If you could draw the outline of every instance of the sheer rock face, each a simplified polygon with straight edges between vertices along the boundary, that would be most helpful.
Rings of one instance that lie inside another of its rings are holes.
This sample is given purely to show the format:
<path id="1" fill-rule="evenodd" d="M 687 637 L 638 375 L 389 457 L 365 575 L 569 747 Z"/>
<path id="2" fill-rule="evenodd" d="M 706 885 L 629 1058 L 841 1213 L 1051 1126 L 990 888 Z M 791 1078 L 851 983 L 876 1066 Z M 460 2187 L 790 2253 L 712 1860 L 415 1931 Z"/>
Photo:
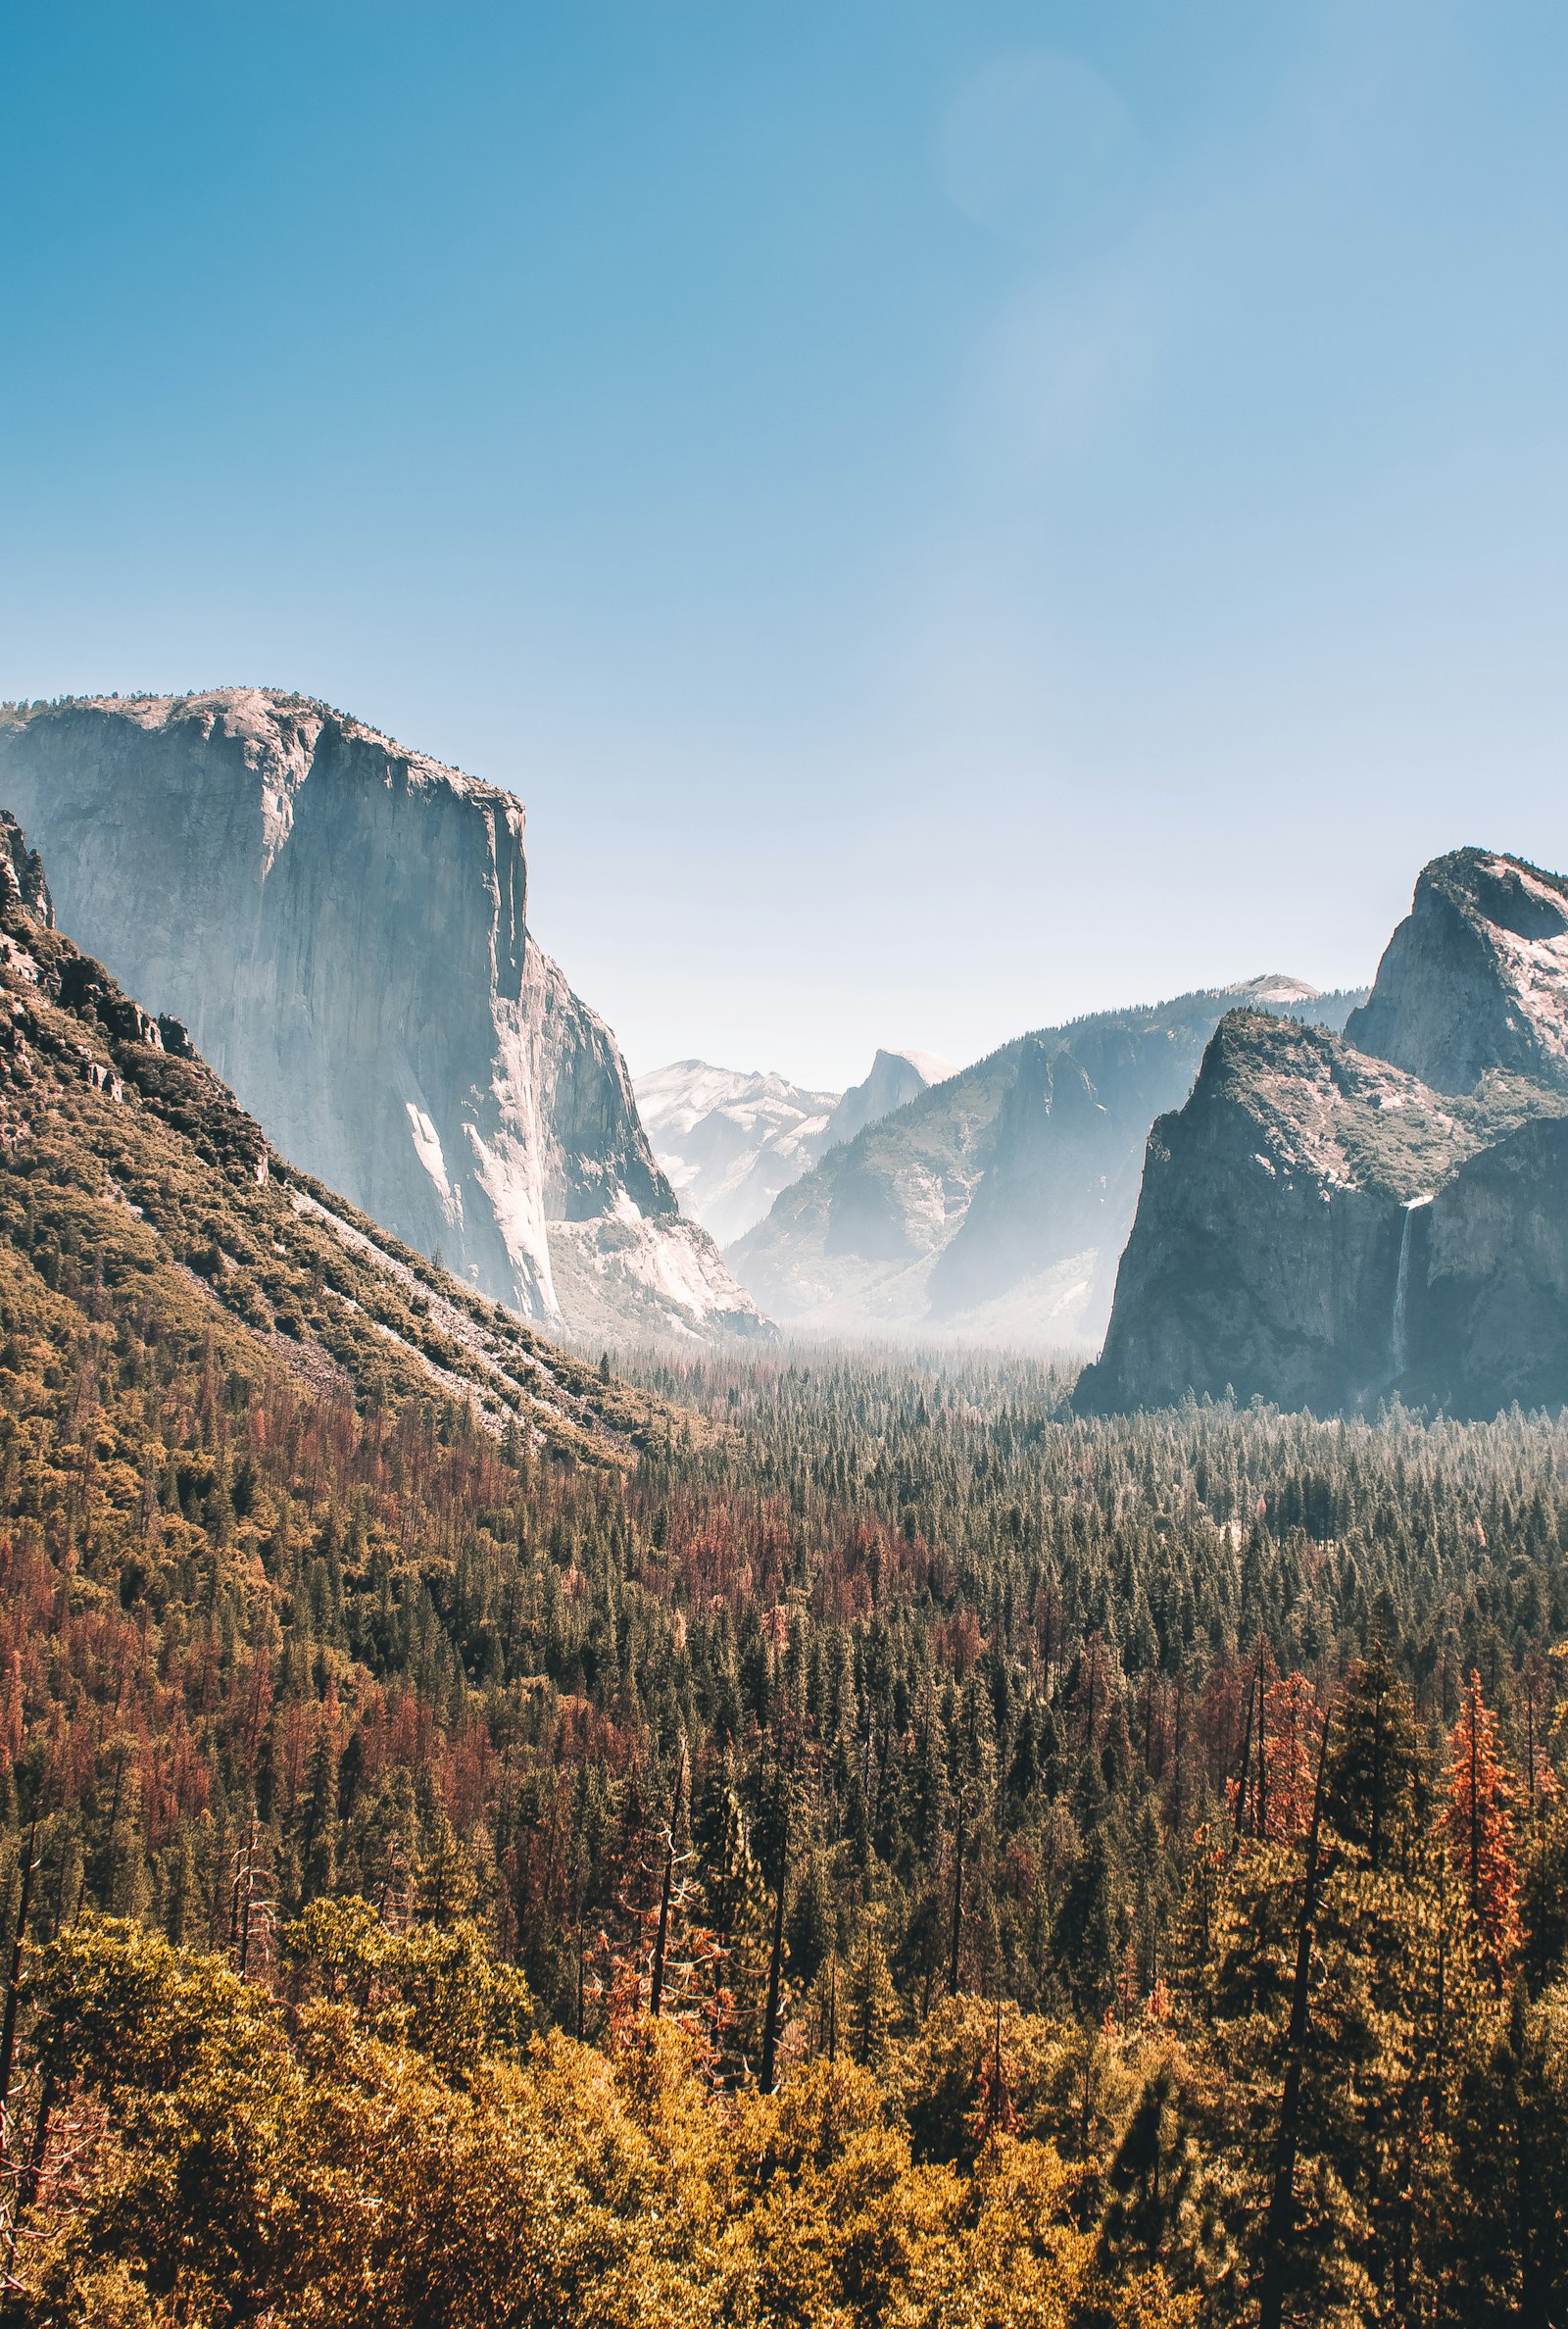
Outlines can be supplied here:
<path id="1" fill-rule="evenodd" d="M 1432 862 L 1418 878 L 1410 915 L 1397 927 L 1384 955 L 1372 995 L 1347 1025 L 1347 1037 L 1357 1049 L 1401 1066 L 1441 1092 L 1471 1093 L 1490 1069 L 1568 1087 L 1568 884 L 1560 877 L 1507 857 L 1470 847 Z"/>
<path id="2" fill-rule="evenodd" d="M 265 1125 L 275 1146 L 399 1235 L 528 1317 L 598 1333 L 615 1324 L 702 1331 L 761 1324 L 704 1232 L 684 1220 L 649 1149 L 615 1040 L 527 934 L 522 806 L 510 794 L 438 764 L 316 702 L 258 689 L 196 696 L 71 702 L 0 719 L 0 789 L 48 862 L 62 918 L 135 992 L 185 1022 L 196 1046 Z M 562 1264 L 579 1298 L 561 1299 Z"/>
<path id="3" fill-rule="evenodd" d="M 1429 866 L 1386 956 L 1370 1002 L 1348 1019 L 1344 1038 L 1237 1012 L 1219 1023 L 1187 1105 L 1154 1123 L 1102 1357 L 1080 1380 L 1078 1404 L 1103 1412 L 1226 1392 L 1322 1412 L 1365 1411 L 1389 1396 L 1487 1414 L 1516 1398 L 1545 1405 L 1568 1401 L 1568 892 L 1557 877 L 1474 850 Z"/>
<path id="4" fill-rule="evenodd" d="M 1415 1220 L 1419 1238 L 1407 1267 L 1408 1395 L 1412 1400 L 1446 1399 L 1462 1414 L 1488 1414 L 1516 1400 L 1526 1408 L 1560 1405 L 1568 1396 L 1568 1122 L 1559 1116 L 1530 1123 L 1468 1160 Z"/>
<path id="5" fill-rule="evenodd" d="M 1085 1410 L 1119 1411 L 1228 1391 L 1324 1412 L 1355 1405 L 1390 1388 L 1398 1369 L 1395 1318 L 1406 1200 L 1427 1193 L 1423 1173 L 1450 1170 L 1470 1144 L 1428 1088 L 1385 1064 L 1365 1061 L 1325 1031 L 1237 1012 L 1219 1022 L 1186 1106 L 1157 1119 L 1150 1136 L 1136 1219 L 1118 1273 L 1111 1320 L 1101 1361 L 1081 1378 L 1078 1399 Z M 1378 1145 L 1392 1124 L 1386 1156 Z"/>

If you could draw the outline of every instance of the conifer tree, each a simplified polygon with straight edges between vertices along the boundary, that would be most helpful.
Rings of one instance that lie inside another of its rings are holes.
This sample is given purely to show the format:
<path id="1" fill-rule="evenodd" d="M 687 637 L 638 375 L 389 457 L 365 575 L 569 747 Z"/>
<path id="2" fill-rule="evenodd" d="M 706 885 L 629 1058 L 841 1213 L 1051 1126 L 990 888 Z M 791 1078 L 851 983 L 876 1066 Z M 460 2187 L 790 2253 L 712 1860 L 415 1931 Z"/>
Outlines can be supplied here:
<path id="1" fill-rule="evenodd" d="M 1450 1847 L 1464 1882 L 1472 1915 L 1480 1929 L 1499 1989 L 1519 1951 L 1523 1939 L 1512 1810 L 1517 1791 L 1502 1757 L 1495 1719 L 1484 1704 L 1479 1673 L 1473 1667 L 1450 1742 L 1446 1825 Z"/>
<path id="2" fill-rule="evenodd" d="M 1365 1851 L 1372 1870 L 1405 1863 L 1412 1839 L 1420 1755 L 1408 1690 L 1395 1668 L 1386 1638 L 1376 1634 L 1364 1658 L 1351 1663 L 1342 1691 L 1328 1776 L 1327 1812 L 1337 1833 L 1346 1841 Z"/>

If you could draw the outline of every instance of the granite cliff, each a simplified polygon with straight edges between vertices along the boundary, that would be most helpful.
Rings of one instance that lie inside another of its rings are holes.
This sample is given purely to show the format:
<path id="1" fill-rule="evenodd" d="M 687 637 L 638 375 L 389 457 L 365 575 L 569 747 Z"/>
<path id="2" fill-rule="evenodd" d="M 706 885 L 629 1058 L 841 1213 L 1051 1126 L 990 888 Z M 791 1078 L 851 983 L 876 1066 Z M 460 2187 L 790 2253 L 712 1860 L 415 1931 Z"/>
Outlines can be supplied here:
<path id="1" fill-rule="evenodd" d="M 47 884 L 14 818 L 0 816 L 0 1277 L 5 1281 L 10 1391 L 16 1392 L 32 1329 L 50 1359 L 81 1337 L 137 1349 L 154 1372 L 198 1353 L 211 1382 L 251 1389 L 270 1378 L 378 1414 L 378 1431 L 401 1403 L 464 1408 L 477 1430 L 580 1462 L 619 1467 L 686 1426 L 682 1417 L 546 1340 L 393 1238 L 328 1189 L 286 1164 L 170 1016 L 153 1016 L 55 927 Z M 104 1457 L 116 1446 L 90 1363 L 79 1388 L 94 1504 L 100 1511 L 141 1502 L 140 1547 L 147 1548 L 158 1464 L 144 1474 Z M 156 1433 L 183 1437 L 176 1402 L 150 1400 L 146 1458 L 167 1453 Z M 88 1576 L 81 1588 L 96 1609 L 104 1587 Z"/>
<path id="2" fill-rule="evenodd" d="M 685 1219 L 650 1150 L 615 1039 L 528 934 L 521 803 L 317 702 L 269 690 L 229 689 L 193 697 L 77 700 L 0 712 L 0 790 L 42 852 L 65 924 L 156 1011 L 175 1014 L 282 1154 L 339 1190 L 370 1217 L 522 1316 L 597 1338 L 630 1332 L 757 1330 L 762 1323 L 704 1230 Z"/>
<path id="3" fill-rule="evenodd" d="M 1465 849 L 1426 867 L 1365 1005 L 1350 1016 L 1343 1037 L 1236 1011 L 1219 1022 L 1187 1104 L 1154 1122 L 1103 1353 L 1079 1382 L 1079 1405 L 1102 1412 L 1227 1392 L 1323 1412 L 1366 1411 L 1391 1395 L 1470 1413 L 1492 1412 L 1514 1398 L 1556 1405 L 1568 1395 L 1568 894 L 1559 878 L 1496 854 Z"/>
<path id="4" fill-rule="evenodd" d="M 1274 1011 L 1342 1022 L 1355 996 L 1320 996 L 1298 980 L 1266 978 L 1240 989 L 1204 991 L 1156 1007 L 1102 1015 L 1025 1035 L 861 1128 L 779 1196 L 766 1219 L 726 1252 L 726 1260 L 772 1316 L 811 1331 L 1014 1342 L 1039 1347 L 1099 1342 L 1108 1316 L 1115 1263 L 1133 1219 L 1144 1149 L 1152 1119 L 1186 1096 L 1212 1029 L 1229 1004 L 1243 996 Z"/>

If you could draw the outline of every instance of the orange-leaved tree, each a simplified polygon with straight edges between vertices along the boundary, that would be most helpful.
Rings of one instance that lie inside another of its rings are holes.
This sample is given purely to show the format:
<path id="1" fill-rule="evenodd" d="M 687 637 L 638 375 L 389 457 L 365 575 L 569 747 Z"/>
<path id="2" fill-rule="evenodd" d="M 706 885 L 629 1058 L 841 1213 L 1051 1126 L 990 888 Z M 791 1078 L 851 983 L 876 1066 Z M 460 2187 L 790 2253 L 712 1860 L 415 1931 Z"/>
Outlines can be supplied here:
<path id="1" fill-rule="evenodd" d="M 1446 1825 L 1450 1847 L 1466 1883 L 1471 1910 L 1481 1930 L 1486 1952 L 1499 1985 L 1522 1943 L 1512 1807 L 1518 1791 L 1502 1756 L 1495 1718 L 1484 1704 L 1479 1673 L 1472 1669 L 1450 1744 Z"/>

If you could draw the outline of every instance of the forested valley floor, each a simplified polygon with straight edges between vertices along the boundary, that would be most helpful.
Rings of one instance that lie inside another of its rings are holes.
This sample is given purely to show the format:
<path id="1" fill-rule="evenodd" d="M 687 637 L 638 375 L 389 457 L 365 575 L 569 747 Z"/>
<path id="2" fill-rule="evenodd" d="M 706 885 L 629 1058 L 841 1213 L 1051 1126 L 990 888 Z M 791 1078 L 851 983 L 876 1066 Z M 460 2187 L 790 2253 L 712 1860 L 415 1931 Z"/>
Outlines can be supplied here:
<path id="1" fill-rule="evenodd" d="M 1350 1423 L 1207 1405 L 1127 1420 L 1074 1420 L 1062 1375 L 1032 1362 L 797 1353 L 636 1367 L 641 1449 L 604 1460 L 397 1382 L 311 1384 L 247 1327 L 95 1241 L 56 1176 L 29 1198 L 17 1165 L 0 1230 L 0 1906 L 3 2318 L 22 2324 L 906 2324 L 1553 2322 L 1568 2303 L 1568 1426 L 1547 1417 Z"/>

